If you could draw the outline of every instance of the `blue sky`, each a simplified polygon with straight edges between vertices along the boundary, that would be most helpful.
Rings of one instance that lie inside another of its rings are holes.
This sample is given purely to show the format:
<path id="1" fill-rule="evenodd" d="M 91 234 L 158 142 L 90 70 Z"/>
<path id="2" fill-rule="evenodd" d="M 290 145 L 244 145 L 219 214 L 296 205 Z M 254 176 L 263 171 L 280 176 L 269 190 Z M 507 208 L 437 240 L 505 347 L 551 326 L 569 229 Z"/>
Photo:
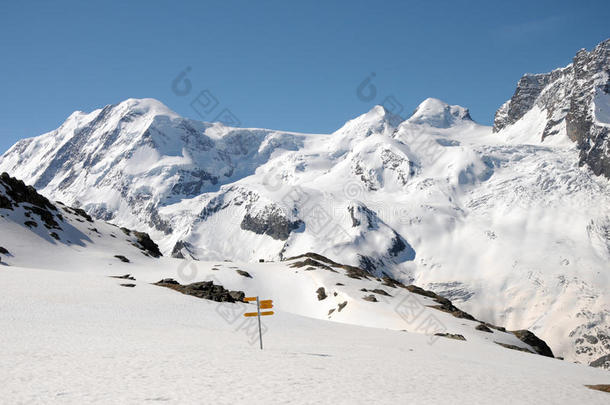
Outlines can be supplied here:
<path id="1" fill-rule="evenodd" d="M 4 151 L 20 138 L 34 136 L 57 128 L 73 110 L 88 111 L 132 97 L 154 97 L 188 118 L 211 120 L 226 107 L 242 125 L 308 132 L 329 132 L 391 96 L 409 113 L 426 97 L 434 97 L 469 108 L 474 119 L 487 125 L 492 122 L 495 109 L 512 95 L 516 82 L 524 72 L 544 72 L 569 63 L 579 48 L 589 49 L 610 36 L 610 1 L 535 1 L 482 1 L 458 2 L 354 1 L 281 1 L 120 1 L 86 2 L 80 1 L 28 2 L 4 1 L 0 6 L 1 95 L 0 102 L 0 151 Z M 190 104 L 203 90 L 215 98 L 219 107 L 208 116 L 200 117 Z M 372 73 L 377 94 L 373 99 L 364 101 L 356 96 L 358 85 Z M 187 67 L 192 90 L 184 96 L 172 91 L 172 81 Z"/>

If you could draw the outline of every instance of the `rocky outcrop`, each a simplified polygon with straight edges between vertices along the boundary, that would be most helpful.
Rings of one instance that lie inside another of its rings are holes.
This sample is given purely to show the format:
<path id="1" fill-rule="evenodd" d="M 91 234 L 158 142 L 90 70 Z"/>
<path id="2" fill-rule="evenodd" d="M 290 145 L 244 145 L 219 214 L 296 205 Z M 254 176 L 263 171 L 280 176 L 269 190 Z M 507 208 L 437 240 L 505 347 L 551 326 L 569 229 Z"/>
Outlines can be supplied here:
<path id="1" fill-rule="evenodd" d="M 95 223 L 94 219 L 82 209 L 77 207 L 70 207 L 60 202 L 53 203 L 37 192 L 35 188 L 27 185 L 22 181 L 12 177 L 5 172 L 0 177 L 0 208 L 13 211 L 19 208 L 23 209 L 26 220 L 22 222 L 27 228 L 34 230 L 43 226 L 49 230 L 49 236 L 57 241 L 64 241 L 69 244 L 75 240 L 61 232 L 65 229 L 69 229 L 76 221 L 80 223 Z M 157 258 L 162 256 L 158 246 L 147 233 L 135 231 L 125 228 L 120 228 L 124 234 L 128 237 L 127 242 L 141 251 L 144 255 Z M 118 254 L 114 257 L 126 263 L 130 260 Z M 100 236 L 98 229 L 90 226 L 88 230 Z"/>
<path id="2" fill-rule="evenodd" d="M 593 361 L 589 364 L 590 366 L 610 370 L 610 354 L 602 356 L 601 357 Z"/>
<path id="3" fill-rule="evenodd" d="M 0 174 L 0 184 L 2 187 L 0 190 L 0 208 L 12 210 L 21 205 L 26 211 L 26 217 L 30 218 L 33 215 L 37 215 L 44 224 L 47 229 L 61 229 L 58 223 L 63 221 L 63 217 L 58 211 L 57 207 L 51 203 L 48 199 L 38 193 L 32 186 L 28 186 L 22 181 L 12 177 L 5 173 Z M 33 221 L 25 221 L 35 228 L 38 224 Z"/>
<path id="4" fill-rule="evenodd" d="M 435 333 L 435 336 L 443 337 L 456 340 L 465 341 L 466 341 L 466 339 L 463 335 L 459 334 L 445 333 Z"/>
<path id="5" fill-rule="evenodd" d="M 580 50 L 573 59 L 573 63 L 566 67 L 542 74 L 526 74 L 519 80 L 514 95 L 496 112 L 493 131 L 498 132 L 516 123 L 536 106 L 546 115 L 546 124 L 540 136 L 542 141 L 547 137 L 564 134 L 577 143 L 580 153 L 580 164 L 589 166 L 596 175 L 603 175 L 610 178 L 610 122 L 604 122 L 607 118 L 599 118 L 600 111 L 610 106 L 610 39 L 606 39 L 591 51 Z"/>
<path id="6" fill-rule="evenodd" d="M 159 249 L 158 245 L 153 241 L 147 233 L 134 231 L 134 235 L 137 241 L 138 247 L 152 257 L 157 258 L 163 256 Z"/>
<path id="7" fill-rule="evenodd" d="M 549 357 L 553 358 L 554 356 L 552 351 L 548 345 L 541 339 L 536 336 L 535 334 L 528 330 L 518 330 L 516 331 L 512 331 L 513 334 L 522 341 L 532 347 L 538 354 Z"/>
<path id="8" fill-rule="evenodd" d="M 174 246 L 171 253 L 171 258 L 186 259 L 188 258 L 195 259 L 197 258 L 193 255 L 194 247 L 190 243 L 183 241 L 178 241 Z"/>
<path id="9" fill-rule="evenodd" d="M 273 205 L 268 205 L 260 212 L 254 215 L 248 213 L 244 216 L 240 226 L 241 229 L 250 231 L 259 234 L 267 235 L 277 240 L 287 240 L 291 232 L 299 228 L 303 223 L 299 220 L 292 221 L 277 207 Z"/>
<path id="10" fill-rule="evenodd" d="M 232 291 L 226 290 L 222 285 L 216 285 L 211 281 L 198 282 L 186 285 L 182 285 L 173 279 L 164 279 L 154 284 L 160 286 L 172 289 L 187 295 L 191 295 L 199 298 L 211 300 L 217 302 L 243 302 L 245 295 L 245 293 L 241 291 Z"/>

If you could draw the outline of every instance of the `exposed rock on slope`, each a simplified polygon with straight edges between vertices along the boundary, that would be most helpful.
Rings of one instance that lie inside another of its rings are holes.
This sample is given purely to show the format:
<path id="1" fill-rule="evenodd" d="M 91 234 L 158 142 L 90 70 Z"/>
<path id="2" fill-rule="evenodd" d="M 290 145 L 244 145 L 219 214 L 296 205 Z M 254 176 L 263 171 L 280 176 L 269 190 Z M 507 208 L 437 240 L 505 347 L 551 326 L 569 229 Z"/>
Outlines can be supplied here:
<path id="1" fill-rule="evenodd" d="M 545 74 L 528 74 L 522 77 L 518 83 L 513 97 L 497 111 L 494 122 L 494 131 L 497 132 L 517 123 L 536 107 L 545 115 L 545 125 L 528 129 L 537 133 L 542 142 L 548 137 L 566 135 L 577 144 L 580 151 L 580 163 L 588 165 L 597 176 L 601 174 L 610 177 L 610 39 L 598 44 L 592 51 L 580 50 L 575 56 L 571 65 Z"/>
<path id="2" fill-rule="evenodd" d="M 52 243 L 58 242 L 68 245 L 84 246 L 90 243 L 94 243 L 97 238 L 111 237 L 116 240 L 118 232 L 112 232 L 108 235 L 104 235 L 98 230 L 99 224 L 82 209 L 69 207 L 60 202 L 53 204 L 45 197 L 39 194 L 34 187 L 28 186 L 22 181 L 12 177 L 6 173 L 1 173 L 0 178 L 0 216 L 6 220 L 23 227 L 28 232 L 33 232 Z M 126 236 L 125 244 L 139 250 L 142 254 L 155 258 L 162 256 L 158 246 L 147 233 L 132 231 L 126 228 L 121 228 L 122 233 Z M 130 261 L 123 255 L 113 255 L 121 260 L 126 262 Z M 105 223 L 104 226 L 118 231 L 120 229 Z"/>

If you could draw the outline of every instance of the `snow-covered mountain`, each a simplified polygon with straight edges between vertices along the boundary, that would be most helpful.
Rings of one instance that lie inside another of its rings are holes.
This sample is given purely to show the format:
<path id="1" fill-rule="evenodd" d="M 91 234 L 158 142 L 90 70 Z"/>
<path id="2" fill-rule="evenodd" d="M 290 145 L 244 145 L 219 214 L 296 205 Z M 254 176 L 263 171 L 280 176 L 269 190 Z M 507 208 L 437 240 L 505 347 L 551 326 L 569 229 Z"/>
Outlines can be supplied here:
<path id="1" fill-rule="evenodd" d="M 494 129 L 476 124 L 465 108 L 433 99 L 425 100 L 404 123 L 379 105 L 331 134 L 302 134 L 270 130 L 234 128 L 182 118 L 157 101 L 132 99 L 88 113 L 74 112 L 58 130 L 16 143 L 0 160 L 0 168 L 36 187 L 46 196 L 82 209 L 97 219 L 148 232 L 166 255 L 203 260 L 272 261 L 315 251 L 335 261 L 364 268 L 376 277 L 386 274 L 405 283 L 421 285 L 454 300 L 479 319 L 517 329 L 530 329 L 546 340 L 557 355 L 585 363 L 604 364 L 610 353 L 610 211 L 610 185 L 595 162 L 582 166 L 583 157 L 603 156 L 606 90 L 601 85 L 607 66 L 607 41 L 590 53 L 578 53 L 588 63 L 581 70 L 569 67 L 551 74 L 548 79 L 522 79 L 513 99 L 499 110 Z M 588 111 L 595 123 L 589 132 L 590 150 L 569 128 L 577 111 Z M 572 83 L 569 98 L 561 84 L 556 73 Z M 541 132 L 552 120 L 557 131 Z M 555 102 L 544 102 L 556 86 Z M 551 104 L 569 101 L 564 107 L 550 108 Z M 587 71 L 587 80 L 574 76 Z"/>
<path id="2" fill-rule="evenodd" d="M 607 372 L 554 359 L 546 344 L 528 331 L 507 332 L 504 328 L 478 321 L 437 294 L 387 278 L 374 278 L 364 269 L 343 265 L 313 253 L 279 262 L 252 263 L 195 261 L 158 256 L 154 245 L 143 235 L 93 219 L 80 210 L 47 200 L 19 181 L 4 174 L 0 178 L 0 284 L 4 287 L 0 299 L 0 336 L 2 343 L 0 396 L 6 403 L 55 402 L 60 398 L 62 403 L 105 402 L 137 403 L 151 401 L 174 403 L 242 403 L 270 403 L 297 397 L 300 402 L 358 403 L 363 401 L 394 404 L 407 398 L 418 403 L 451 401 L 455 403 L 487 402 L 508 403 L 507 387 L 519 386 L 519 398 L 552 404 L 568 399 L 603 404 L 607 394 L 586 387 L 603 387 Z M 257 308 L 243 302 L 244 295 L 273 299 L 274 316 L 262 318 L 264 350 L 260 352 L 257 320 L 242 315 Z M 262 381 L 268 385 L 262 390 L 253 389 Z M 349 376 L 339 372 L 349 368 Z"/>
<path id="3" fill-rule="evenodd" d="M 514 96 L 497 111 L 494 122 L 494 131 L 511 133 L 514 138 L 535 143 L 544 142 L 548 137 L 558 138 L 558 142 L 565 141 L 565 136 L 577 143 L 580 151 L 580 165 L 587 164 L 596 175 L 603 174 L 610 179 L 610 39 L 606 39 L 589 52 L 584 49 L 580 50 L 573 59 L 573 63 L 565 67 L 544 74 L 526 74 L 519 80 Z M 547 143 L 555 141 L 549 139 Z"/>

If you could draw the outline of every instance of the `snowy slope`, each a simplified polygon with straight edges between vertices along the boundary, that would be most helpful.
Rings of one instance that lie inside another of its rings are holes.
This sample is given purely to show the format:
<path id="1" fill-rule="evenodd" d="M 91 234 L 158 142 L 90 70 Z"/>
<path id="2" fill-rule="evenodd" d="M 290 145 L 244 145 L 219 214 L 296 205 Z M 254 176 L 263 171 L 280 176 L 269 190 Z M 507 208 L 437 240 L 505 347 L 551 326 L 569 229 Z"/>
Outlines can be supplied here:
<path id="1" fill-rule="evenodd" d="M 62 272 L 11 267 L 0 271 L 0 281 L 5 291 L 0 298 L 0 336 L 3 341 L 0 359 L 0 397 L 8 403 L 140 403 L 144 402 L 241 404 L 286 403 L 386 404 L 407 403 L 418 404 L 448 402 L 459 404 L 486 403 L 506 404 L 516 402 L 549 404 L 572 403 L 605 404 L 608 394 L 587 389 L 585 385 L 607 383 L 607 373 L 601 370 L 503 348 L 497 345 L 441 338 L 432 345 L 424 334 L 347 325 L 302 317 L 283 310 L 280 301 L 275 316 L 265 318 L 264 352 L 251 343 L 251 326 L 242 325 L 242 317 L 231 324 L 224 315 L 227 306 L 239 314 L 252 307 L 244 304 L 220 304 L 191 297 L 139 281 L 135 288 L 121 288 L 114 279 L 84 272 Z"/>
<path id="2" fill-rule="evenodd" d="M 0 310 L 0 380 L 0 398 L 7 403 L 138 403 L 155 400 L 171 403 L 389 403 L 489 403 L 530 402 L 556 404 L 583 401 L 593 404 L 607 402 L 607 394 L 587 389 L 585 385 L 607 383 L 607 372 L 530 353 L 535 349 L 512 334 L 495 328 L 477 330 L 481 323 L 433 308 L 440 302 L 391 282 L 370 277 L 364 271 L 334 264 L 316 255 L 269 263 L 203 262 L 170 258 L 156 258 L 131 245 L 133 238 L 113 226 L 70 213 L 58 221 L 60 242 L 22 224 L 20 215 L 31 203 L 22 203 L 17 207 L 0 209 L 0 245 L 10 252 L 2 254 Z M 264 351 L 259 351 L 255 319 L 241 317 L 254 306 L 242 303 L 214 302 L 185 295 L 151 283 L 171 277 L 184 284 L 207 281 L 274 301 L 275 316 L 263 318 Z M 88 233 L 90 226 L 98 230 L 77 243 L 63 239 Z M 466 341 L 438 336 L 434 333 L 461 334 Z M 118 252 L 131 260 L 128 264 L 112 256 Z M 131 279 L 110 278 L 130 273 Z M 236 270 L 247 271 L 250 277 L 245 277 Z M 376 301 L 362 299 L 373 295 Z"/>

